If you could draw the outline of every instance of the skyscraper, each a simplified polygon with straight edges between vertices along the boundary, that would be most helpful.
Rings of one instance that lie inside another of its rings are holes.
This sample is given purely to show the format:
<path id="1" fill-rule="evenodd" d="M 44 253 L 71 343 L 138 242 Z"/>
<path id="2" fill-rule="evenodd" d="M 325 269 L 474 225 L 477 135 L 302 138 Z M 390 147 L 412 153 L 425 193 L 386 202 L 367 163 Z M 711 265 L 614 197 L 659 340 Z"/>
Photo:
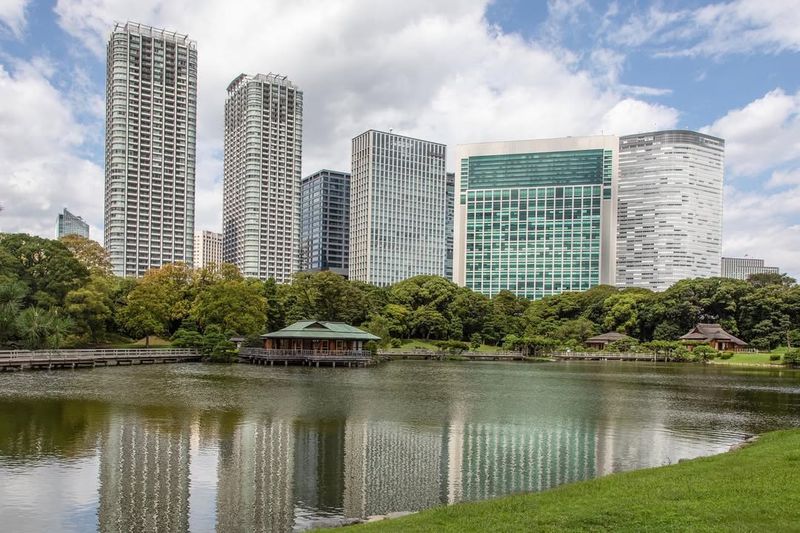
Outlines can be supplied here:
<path id="1" fill-rule="evenodd" d="M 721 261 L 721 277 L 746 280 L 753 274 L 780 274 L 779 268 L 766 266 L 764 259 L 746 258 L 735 258 L 723 257 Z"/>
<path id="2" fill-rule="evenodd" d="M 307 271 L 316 271 L 329 270 L 344 276 L 348 276 L 350 208 L 350 173 L 327 170 L 321 170 L 302 179 L 301 206 L 301 225 L 300 270 Z"/>
<path id="3" fill-rule="evenodd" d="M 584 290 L 599 284 L 613 284 L 615 271 L 615 245 L 617 154 L 619 142 L 616 135 L 486 143 L 462 145 L 457 148 L 458 169 L 456 176 L 457 201 L 455 211 L 454 282 L 493 297 L 502 290 L 508 290 L 519 296 L 536 299 L 566 291 Z"/>
<path id="4" fill-rule="evenodd" d="M 194 257 L 193 268 L 203 268 L 213 264 L 222 264 L 222 234 L 206 230 L 195 232 L 194 241 Z"/>
<path id="5" fill-rule="evenodd" d="M 115 24 L 107 46 L 105 182 L 105 245 L 110 255 L 114 273 L 121 276 L 139 276 L 151 268 L 178 261 L 192 264 L 194 223 L 197 69 L 196 43 L 187 36 L 135 23 Z"/>
<path id="6" fill-rule="evenodd" d="M 350 278 L 384 286 L 421 274 L 444 275 L 446 207 L 445 145 L 384 132 L 369 130 L 352 140 L 351 212 L 350 233 Z"/>
<path id="7" fill-rule="evenodd" d="M 455 173 L 448 172 L 446 175 L 446 215 L 445 238 L 445 266 L 444 277 L 449 280 L 453 280 L 453 258 L 454 236 L 455 182 Z"/>
<path id="8" fill-rule="evenodd" d="M 229 84 L 225 108 L 224 194 L 223 201 L 223 261 L 238 266 L 243 275 L 263 279 L 273 278 L 280 283 L 287 282 L 298 269 L 299 255 L 303 92 L 286 77 L 273 74 L 240 75 Z"/>
<path id="9" fill-rule="evenodd" d="M 56 227 L 56 240 L 66 235 L 74 234 L 89 238 L 89 225 L 79 216 L 73 214 L 65 208 L 62 213 L 58 215 Z"/>
<path id="10" fill-rule="evenodd" d="M 724 140 L 692 131 L 660 131 L 620 137 L 620 173 L 618 197 L 617 285 L 625 287 L 639 287 L 663 291 L 680 279 L 718 276 L 720 271 L 722 223 Z"/>

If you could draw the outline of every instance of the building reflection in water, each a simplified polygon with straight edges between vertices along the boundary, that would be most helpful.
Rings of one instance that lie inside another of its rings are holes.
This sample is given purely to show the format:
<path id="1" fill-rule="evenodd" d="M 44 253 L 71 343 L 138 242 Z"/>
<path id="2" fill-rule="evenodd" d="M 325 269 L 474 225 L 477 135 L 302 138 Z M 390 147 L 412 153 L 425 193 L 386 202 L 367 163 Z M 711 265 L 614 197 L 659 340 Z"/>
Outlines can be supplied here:
<path id="1" fill-rule="evenodd" d="M 98 530 L 106 532 L 117 532 L 186 531 L 189 526 L 190 456 L 190 422 L 174 420 L 166 423 L 151 422 L 137 414 L 127 413 L 116 413 L 111 415 L 100 448 L 100 459 L 98 519 Z"/>
<path id="2" fill-rule="evenodd" d="M 237 427 L 229 438 L 220 440 L 219 447 L 217 501 L 217 531 L 283 531 L 290 530 L 294 521 L 294 471 L 295 435 L 292 423 L 287 420 L 266 419 L 247 419 Z"/>
<path id="3" fill-rule="evenodd" d="M 100 531 L 168 531 L 189 529 L 191 480 L 207 479 L 211 473 L 197 469 L 216 468 L 215 513 L 205 512 L 202 525 L 222 531 L 289 531 L 313 526 L 322 517 L 364 517 L 398 511 L 412 511 L 438 505 L 490 498 L 517 492 L 542 490 L 564 483 L 586 479 L 608 471 L 609 448 L 618 445 L 613 439 L 606 445 L 596 425 L 581 419 L 491 422 L 469 422 L 465 407 L 454 403 L 444 427 L 371 420 L 366 417 L 313 421 L 244 414 L 229 420 L 201 420 L 196 416 L 178 420 L 150 419 L 133 413 L 112 414 L 102 440 L 98 521 Z M 216 451 L 216 461 L 201 465 L 190 462 L 198 447 L 210 447 Z"/>

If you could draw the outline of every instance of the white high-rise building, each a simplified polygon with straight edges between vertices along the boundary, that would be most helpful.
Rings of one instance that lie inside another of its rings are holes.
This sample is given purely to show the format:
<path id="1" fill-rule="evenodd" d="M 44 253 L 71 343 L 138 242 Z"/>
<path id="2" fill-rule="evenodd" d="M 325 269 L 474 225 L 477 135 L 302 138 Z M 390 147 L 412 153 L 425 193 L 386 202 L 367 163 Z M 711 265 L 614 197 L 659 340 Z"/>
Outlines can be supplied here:
<path id="1" fill-rule="evenodd" d="M 350 214 L 350 279 L 385 286 L 421 274 L 442 276 L 445 272 L 446 220 L 446 145 L 373 130 L 369 130 L 353 139 Z"/>
<path id="2" fill-rule="evenodd" d="M 194 268 L 204 268 L 212 264 L 222 264 L 222 234 L 206 230 L 195 232 L 194 241 Z"/>
<path id="3" fill-rule="evenodd" d="M 679 130 L 644 133 L 620 137 L 618 205 L 617 285 L 624 287 L 638 287 L 663 291 L 680 279 L 718 276 L 720 271 L 722 224 L 724 140 L 696 132 Z"/>
<path id="4" fill-rule="evenodd" d="M 266 279 L 273 278 L 279 283 L 288 282 L 298 269 L 299 251 L 303 92 L 284 76 L 273 74 L 241 75 L 230 83 L 225 106 L 225 134 L 223 220 L 223 261 L 237 266 L 244 276 Z"/>
<path id="5" fill-rule="evenodd" d="M 723 257 L 721 261 L 721 277 L 746 280 L 753 274 L 780 274 L 779 268 L 775 267 L 765 266 L 765 261 L 762 259 L 751 258 L 747 257 L 743 258 L 739 258 Z"/>
<path id="6" fill-rule="evenodd" d="M 116 24 L 107 45 L 105 181 L 105 246 L 109 253 L 114 273 L 120 276 L 140 276 L 150 269 L 174 262 L 192 263 L 194 224 L 197 68 L 196 43 L 187 36 L 135 23 Z"/>

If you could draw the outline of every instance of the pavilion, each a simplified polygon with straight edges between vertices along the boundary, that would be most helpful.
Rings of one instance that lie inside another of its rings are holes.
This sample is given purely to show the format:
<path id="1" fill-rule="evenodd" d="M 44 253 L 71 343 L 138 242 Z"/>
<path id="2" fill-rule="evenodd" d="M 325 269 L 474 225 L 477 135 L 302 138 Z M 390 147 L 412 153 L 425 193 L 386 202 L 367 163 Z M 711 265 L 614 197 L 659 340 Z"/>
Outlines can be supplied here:
<path id="1" fill-rule="evenodd" d="M 624 334 L 613 331 L 589 338 L 585 342 L 586 348 L 593 348 L 603 350 L 607 345 L 623 339 L 628 339 L 633 340 L 632 338 Z"/>
<path id="2" fill-rule="evenodd" d="M 720 324 L 698 324 L 686 334 L 680 337 L 681 341 L 695 342 L 702 344 L 706 344 L 719 351 L 740 351 L 746 347 L 747 343 L 725 331 Z"/>
<path id="3" fill-rule="evenodd" d="M 285 328 L 261 336 L 264 342 L 264 349 L 298 352 L 309 352 L 322 355 L 327 354 L 335 355 L 345 353 L 360 352 L 364 351 L 366 342 L 381 340 L 377 336 L 355 327 L 342 322 L 310 320 L 301 320 Z"/>

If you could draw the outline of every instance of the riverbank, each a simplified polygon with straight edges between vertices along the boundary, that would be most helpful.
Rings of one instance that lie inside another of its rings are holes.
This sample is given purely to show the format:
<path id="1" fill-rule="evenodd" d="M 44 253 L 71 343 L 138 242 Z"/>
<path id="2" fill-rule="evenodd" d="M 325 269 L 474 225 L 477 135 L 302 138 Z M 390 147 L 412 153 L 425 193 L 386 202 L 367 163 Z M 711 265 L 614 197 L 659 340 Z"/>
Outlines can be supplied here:
<path id="1" fill-rule="evenodd" d="M 655 531 L 679 530 L 734 531 L 795 531 L 800 520 L 800 508 L 795 504 L 800 492 L 800 478 L 797 474 L 800 463 L 800 429 L 767 433 L 750 445 L 722 454 L 663 467 L 616 474 L 588 481 L 565 485 L 545 492 L 517 495 L 483 502 L 467 503 L 431 509 L 407 517 L 347 527 L 346 531 L 450 531 L 457 532 L 480 531 L 551 531 L 574 530 Z"/>

